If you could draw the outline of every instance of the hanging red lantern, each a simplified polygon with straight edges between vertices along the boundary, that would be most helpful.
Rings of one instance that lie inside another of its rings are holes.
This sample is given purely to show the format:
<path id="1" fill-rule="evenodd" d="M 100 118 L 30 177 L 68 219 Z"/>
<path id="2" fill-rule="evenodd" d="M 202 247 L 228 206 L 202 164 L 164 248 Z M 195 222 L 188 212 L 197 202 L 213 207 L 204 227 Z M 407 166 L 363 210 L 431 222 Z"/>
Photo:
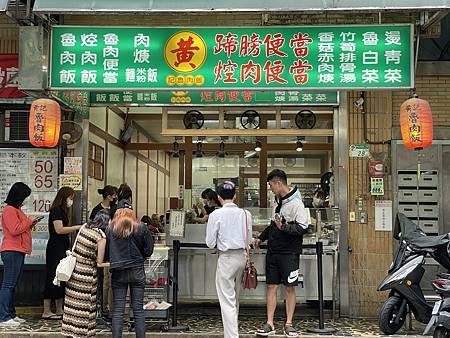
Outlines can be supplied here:
<path id="1" fill-rule="evenodd" d="M 400 108 L 400 123 L 403 142 L 404 146 L 407 148 L 415 150 L 420 150 L 428 147 L 432 145 L 433 135 L 433 127 L 431 107 L 427 101 L 420 99 L 416 96 L 404 101 Z"/>
<path id="2" fill-rule="evenodd" d="M 58 143 L 60 131 L 61 118 L 60 107 L 56 101 L 49 99 L 37 99 L 32 102 L 31 107 L 29 121 L 29 139 L 31 144 L 36 147 L 45 147 L 50 148 L 55 147 Z"/>

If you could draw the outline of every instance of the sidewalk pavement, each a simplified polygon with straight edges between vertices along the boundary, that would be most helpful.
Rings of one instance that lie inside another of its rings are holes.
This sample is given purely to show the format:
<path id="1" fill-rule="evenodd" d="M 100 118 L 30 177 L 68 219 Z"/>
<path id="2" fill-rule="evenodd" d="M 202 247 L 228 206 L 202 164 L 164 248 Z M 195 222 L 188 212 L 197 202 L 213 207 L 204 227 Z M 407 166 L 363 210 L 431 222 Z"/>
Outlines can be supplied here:
<path id="1" fill-rule="evenodd" d="M 183 305 L 179 311 L 178 324 L 189 326 L 190 331 L 182 333 L 163 333 L 160 329 L 161 324 L 149 324 L 147 328 L 147 336 L 154 338 L 169 338 L 173 337 L 192 338 L 198 338 L 202 337 L 209 338 L 223 337 L 222 323 L 218 306 L 201 306 L 197 305 Z M 308 333 L 307 328 L 318 328 L 318 320 L 310 315 L 315 310 L 297 309 L 294 326 L 300 332 L 301 336 L 306 338 L 327 337 L 377 337 L 382 336 L 378 329 L 378 322 L 373 319 L 355 319 L 341 318 L 336 320 L 326 319 L 325 327 L 331 327 L 337 330 L 332 336 L 319 336 L 315 334 Z M 33 311 L 18 308 L 19 317 L 26 319 L 26 323 L 16 328 L 0 328 L 0 338 L 14 338 L 31 337 L 42 338 L 61 337 L 60 332 L 61 321 L 40 319 L 40 309 Z M 255 330 L 264 323 L 265 308 L 243 307 L 240 312 L 240 338 L 255 337 Z M 413 321 L 413 330 L 408 330 L 405 326 L 395 337 L 406 336 L 412 338 L 421 336 L 424 326 L 423 324 Z M 276 330 L 278 334 L 272 337 L 283 337 L 283 309 L 279 308 L 276 317 Z M 111 337 L 110 329 L 106 325 L 99 323 L 97 327 L 97 338 Z M 134 337 L 134 333 L 129 331 L 124 324 L 124 337 Z M 305 318 L 305 313 L 310 316 Z"/>

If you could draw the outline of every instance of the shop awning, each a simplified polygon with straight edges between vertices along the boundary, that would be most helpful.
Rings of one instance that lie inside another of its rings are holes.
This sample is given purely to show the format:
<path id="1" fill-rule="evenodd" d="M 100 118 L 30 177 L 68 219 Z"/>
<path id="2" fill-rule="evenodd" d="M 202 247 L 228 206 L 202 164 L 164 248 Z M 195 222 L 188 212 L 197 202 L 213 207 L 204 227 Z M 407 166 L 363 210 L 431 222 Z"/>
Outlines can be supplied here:
<path id="1" fill-rule="evenodd" d="M 33 11 L 37 13 L 62 14 L 84 14 L 115 13 L 140 13 L 163 12 L 242 12 L 293 11 L 344 11 L 353 10 L 370 11 L 416 9 L 442 9 L 450 7 L 448 0 L 384 0 L 380 1 L 366 0 L 324 0 L 320 1 L 314 0 L 285 0 L 281 1 L 265 0 L 229 0 L 225 1 L 221 0 L 135 0 L 131 1 L 115 0 L 36 0 Z"/>

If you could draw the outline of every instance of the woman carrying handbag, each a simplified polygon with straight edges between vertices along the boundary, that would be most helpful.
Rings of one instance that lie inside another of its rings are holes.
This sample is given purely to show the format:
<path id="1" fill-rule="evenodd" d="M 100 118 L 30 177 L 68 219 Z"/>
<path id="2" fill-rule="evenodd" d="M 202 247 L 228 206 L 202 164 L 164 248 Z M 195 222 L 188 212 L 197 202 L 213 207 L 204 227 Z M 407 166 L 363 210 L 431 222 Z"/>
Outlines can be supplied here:
<path id="1" fill-rule="evenodd" d="M 239 208 L 234 202 L 236 192 L 234 182 L 226 181 L 219 186 L 217 191 L 222 208 L 216 210 L 209 215 L 207 227 L 206 243 L 209 248 L 217 248 L 219 257 L 218 258 L 216 274 L 216 288 L 220 304 L 225 338 L 239 338 L 238 328 L 239 296 L 243 275 L 247 260 L 246 255 L 246 249 L 248 246 L 248 238 L 251 238 L 252 230 L 252 218 L 250 213 Z"/>

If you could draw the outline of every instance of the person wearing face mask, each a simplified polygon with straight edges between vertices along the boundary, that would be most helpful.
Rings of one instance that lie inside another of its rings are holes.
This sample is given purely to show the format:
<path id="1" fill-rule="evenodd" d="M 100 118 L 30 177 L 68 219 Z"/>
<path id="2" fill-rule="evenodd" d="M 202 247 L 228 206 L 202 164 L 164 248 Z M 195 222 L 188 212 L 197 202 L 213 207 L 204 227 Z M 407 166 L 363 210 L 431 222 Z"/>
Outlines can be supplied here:
<path id="1" fill-rule="evenodd" d="M 22 210 L 23 202 L 31 195 L 31 189 L 24 182 L 15 182 L 9 190 L 1 216 L 3 237 L 0 249 L 3 266 L 3 279 L 0 290 L 0 327 L 15 327 L 26 321 L 16 315 L 15 305 L 14 301 L 16 288 L 20 281 L 24 265 L 25 254 L 31 254 L 32 248 L 32 229 L 41 218 L 29 218 Z"/>
<path id="2" fill-rule="evenodd" d="M 118 190 L 117 193 L 118 198 L 117 209 L 125 208 L 132 209 L 132 191 L 130 187 L 129 187 L 127 183 L 124 183 L 120 185 Z"/>
<path id="3" fill-rule="evenodd" d="M 63 312 L 64 286 L 56 286 L 52 283 L 55 277 L 57 266 L 62 258 L 66 257 L 66 251 L 70 249 L 70 241 L 69 234 L 79 230 L 81 225 L 70 226 L 71 216 L 71 210 L 75 193 L 73 189 L 69 187 L 62 187 L 58 192 L 50 208 L 48 228 L 49 230 L 49 239 L 47 243 L 46 254 L 46 280 L 43 294 L 44 302 L 44 309 L 42 315 L 42 319 L 53 319 L 55 320 L 62 319 Z M 56 305 L 56 313 L 51 311 L 51 305 L 53 299 Z"/>
<path id="4" fill-rule="evenodd" d="M 98 193 L 103 197 L 102 201 L 93 208 L 90 215 L 89 219 L 92 221 L 95 217 L 98 212 L 103 209 L 106 209 L 110 211 L 110 218 L 114 215 L 116 207 L 117 197 L 117 188 L 113 186 L 109 185 L 107 185 L 102 189 L 98 189 Z"/>

